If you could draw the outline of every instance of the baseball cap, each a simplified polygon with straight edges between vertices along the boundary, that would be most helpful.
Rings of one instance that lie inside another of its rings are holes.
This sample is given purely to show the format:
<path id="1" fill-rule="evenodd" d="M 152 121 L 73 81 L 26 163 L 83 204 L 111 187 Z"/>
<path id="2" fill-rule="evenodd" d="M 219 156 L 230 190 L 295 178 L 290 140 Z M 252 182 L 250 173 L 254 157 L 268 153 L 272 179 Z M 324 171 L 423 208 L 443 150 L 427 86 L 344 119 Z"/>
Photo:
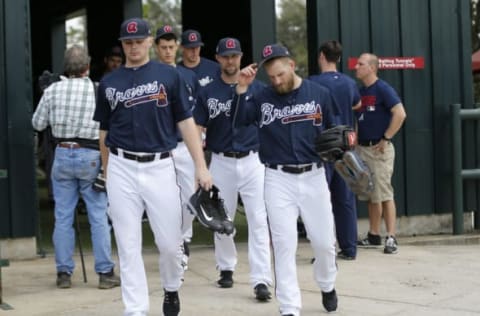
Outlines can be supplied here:
<path id="1" fill-rule="evenodd" d="M 263 48 L 261 57 L 262 59 L 259 64 L 259 67 L 263 65 L 266 61 L 276 58 L 281 57 L 289 57 L 291 56 L 287 48 L 279 44 L 269 44 L 271 45 L 267 45 Z"/>
<path id="2" fill-rule="evenodd" d="M 176 35 L 172 26 L 168 25 L 165 25 L 157 29 L 155 38 L 155 42 L 156 42 L 162 37 L 168 34 L 172 34 L 176 39 Z"/>
<path id="3" fill-rule="evenodd" d="M 187 30 L 182 33 L 181 44 L 183 46 L 189 48 L 201 46 L 204 46 L 204 43 L 202 41 L 201 36 L 199 32 L 195 30 Z"/>
<path id="4" fill-rule="evenodd" d="M 113 46 L 107 50 L 105 56 L 105 57 L 109 57 L 114 56 L 123 57 L 123 51 L 121 47 L 119 46 Z"/>
<path id="5" fill-rule="evenodd" d="M 132 39 L 146 38 L 146 37 L 150 36 L 150 28 L 148 24 L 145 20 L 138 18 L 132 18 L 126 20 L 121 24 L 119 40 Z"/>
<path id="6" fill-rule="evenodd" d="M 221 55 L 219 56 L 236 55 L 242 54 L 241 47 L 240 43 L 238 39 L 234 38 L 227 37 L 220 40 L 217 45 L 216 50 L 216 54 Z"/>

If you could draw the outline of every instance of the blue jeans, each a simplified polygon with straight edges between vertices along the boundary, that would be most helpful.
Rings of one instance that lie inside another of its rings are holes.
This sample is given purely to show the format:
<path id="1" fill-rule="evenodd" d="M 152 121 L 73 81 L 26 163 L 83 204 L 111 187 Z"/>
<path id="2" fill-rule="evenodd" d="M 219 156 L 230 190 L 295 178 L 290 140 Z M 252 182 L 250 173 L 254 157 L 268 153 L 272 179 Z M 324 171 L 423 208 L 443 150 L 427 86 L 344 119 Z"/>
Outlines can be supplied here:
<path id="1" fill-rule="evenodd" d="M 55 203 L 55 222 L 53 234 L 53 239 L 57 272 L 65 272 L 72 274 L 75 267 L 73 257 L 75 245 L 75 233 L 74 226 L 75 210 L 81 193 L 86 205 L 91 234 L 96 273 L 105 273 L 111 271 L 114 266 L 111 256 L 111 230 L 107 216 L 107 198 L 106 193 L 93 190 L 92 185 L 99 171 L 100 165 L 100 151 L 84 148 L 73 149 L 56 147 L 55 156 L 51 174 L 52 186 Z"/>

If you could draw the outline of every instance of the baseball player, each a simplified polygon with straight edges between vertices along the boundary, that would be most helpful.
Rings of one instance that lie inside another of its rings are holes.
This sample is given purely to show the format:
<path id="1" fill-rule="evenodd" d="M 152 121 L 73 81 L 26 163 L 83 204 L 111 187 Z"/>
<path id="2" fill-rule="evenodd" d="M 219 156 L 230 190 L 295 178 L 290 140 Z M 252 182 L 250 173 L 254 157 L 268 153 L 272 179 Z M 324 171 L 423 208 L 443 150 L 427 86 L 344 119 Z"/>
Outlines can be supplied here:
<path id="1" fill-rule="evenodd" d="M 182 33 L 181 39 L 182 55 L 182 61 L 178 64 L 197 73 L 198 81 L 201 87 L 207 86 L 209 84 L 219 75 L 220 69 L 218 63 L 200 56 L 201 47 L 205 45 L 202 41 L 201 34 L 195 30 L 187 30 Z"/>
<path id="2" fill-rule="evenodd" d="M 260 147 L 259 152 L 261 161 L 266 165 L 265 182 L 265 200 L 272 241 L 276 283 L 275 292 L 282 315 L 300 315 L 301 307 L 301 296 L 296 273 L 297 223 L 298 215 L 302 218 L 316 259 L 313 266 L 314 278 L 322 293 L 322 302 L 325 309 L 330 312 L 337 309 L 337 297 L 335 289 L 335 283 L 337 271 L 335 260 L 335 237 L 330 194 L 326 180 L 325 171 L 315 150 L 314 141 L 323 129 L 335 124 L 331 109 L 331 98 L 327 89 L 308 80 L 304 80 L 295 73 L 295 63 L 285 46 L 274 44 L 263 47 L 261 62 L 271 82 L 271 86 L 265 88 L 258 92 L 251 93 L 248 88 L 256 76 L 257 71 L 256 64 L 249 65 L 241 70 L 236 89 L 238 100 L 234 100 L 234 126 L 241 126 L 255 122 L 259 128 Z"/>
<path id="3" fill-rule="evenodd" d="M 322 43 L 319 49 L 318 56 L 318 63 L 322 73 L 308 78 L 328 88 L 336 105 L 337 115 L 337 124 L 343 125 L 354 126 L 353 109 L 359 108 L 361 105 L 360 95 L 355 81 L 346 75 L 337 71 L 337 62 L 339 62 L 342 54 L 342 47 L 340 43 L 332 40 Z M 325 169 L 331 193 L 337 240 L 340 250 L 336 257 L 347 260 L 355 260 L 357 251 L 357 216 L 355 196 L 341 176 L 334 168 L 333 163 L 326 163 Z"/>
<path id="4" fill-rule="evenodd" d="M 182 283 L 184 271 L 181 264 L 182 254 L 182 215 L 180 193 L 171 152 L 177 145 L 177 126 L 180 131 L 194 161 L 196 169 L 195 181 L 207 190 L 212 186 L 212 180 L 205 162 L 198 133 L 191 112 L 187 89 L 178 72 L 173 67 L 149 60 L 149 50 L 153 42 L 147 22 L 139 18 L 132 18 L 123 22 L 120 29 L 120 38 L 126 59 L 125 65 L 105 76 L 100 82 L 94 119 L 100 122 L 100 142 L 103 164 L 106 168 L 106 188 L 108 193 L 109 213 L 114 228 L 118 249 L 122 282 L 122 296 L 125 307 L 124 315 L 147 315 L 149 308 L 148 287 L 142 254 L 142 213 L 146 210 L 159 253 L 160 278 L 165 293 L 163 305 L 164 316 L 177 316 L 180 310 L 178 291 Z"/>
<path id="5" fill-rule="evenodd" d="M 176 148 L 172 152 L 175 168 L 177 175 L 177 180 L 180 187 L 182 201 L 183 221 L 182 225 L 183 237 L 183 254 L 182 264 L 185 270 L 188 270 L 189 248 L 188 246 L 191 240 L 193 234 L 192 225 L 194 215 L 188 210 L 187 206 L 188 200 L 194 192 L 194 166 L 193 161 L 183 140 L 178 131 L 177 136 L 178 143 Z M 155 51 L 160 62 L 176 67 L 185 83 L 186 87 L 189 92 L 189 99 L 192 110 L 195 105 L 195 98 L 198 87 L 197 75 L 191 70 L 181 66 L 177 66 L 175 62 L 178 48 L 177 37 L 173 30 L 173 26 L 165 25 L 157 29 L 155 39 Z"/>
<path id="6" fill-rule="evenodd" d="M 212 152 L 210 168 L 214 182 L 220 190 L 220 195 L 224 200 L 227 213 L 232 220 L 235 218 L 239 192 L 243 202 L 248 222 L 248 242 L 249 262 L 251 271 L 250 278 L 256 299 L 262 301 L 268 300 L 271 295 L 267 287 L 271 284 L 270 241 L 263 192 L 265 170 L 258 157 L 258 135 L 256 126 L 252 125 L 232 128 L 231 105 L 239 75 L 242 53 L 240 43 L 236 38 L 223 38 L 218 43 L 216 50 L 216 58 L 221 68 L 221 75 L 206 87 L 200 90 L 194 112 L 196 123 L 206 129 L 206 149 Z M 238 260 L 233 235 L 215 233 L 215 254 L 217 267 L 220 271 L 220 278 L 217 284 L 223 288 L 229 288 L 233 286 L 233 273 Z M 264 87 L 260 82 L 254 81 L 250 87 L 250 91 Z"/>

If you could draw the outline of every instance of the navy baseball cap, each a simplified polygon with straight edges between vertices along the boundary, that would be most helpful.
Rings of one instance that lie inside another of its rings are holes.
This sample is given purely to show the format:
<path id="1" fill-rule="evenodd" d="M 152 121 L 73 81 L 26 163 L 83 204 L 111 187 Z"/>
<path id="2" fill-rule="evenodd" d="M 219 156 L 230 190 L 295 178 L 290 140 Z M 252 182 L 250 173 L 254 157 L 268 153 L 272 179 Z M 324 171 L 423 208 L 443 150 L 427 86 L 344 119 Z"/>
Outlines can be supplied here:
<path id="1" fill-rule="evenodd" d="M 199 32 L 195 30 L 187 30 L 182 33 L 181 44 L 183 46 L 189 48 L 204 46 L 204 44 L 202 41 L 201 36 Z"/>
<path id="2" fill-rule="evenodd" d="M 235 38 L 231 38 L 227 37 L 229 38 L 224 38 L 219 41 L 216 48 L 216 54 L 223 56 L 234 55 L 238 55 L 242 54 L 241 46 L 239 40 Z"/>
<path id="3" fill-rule="evenodd" d="M 121 26 L 120 31 L 120 35 L 119 40 L 132 39 L 137 39 L 149 37 L 151 35 L 150 28 L 148 24 L 145 20 L 138 18 L 132 18 L 124 21 Z"/>
<path id="4" fill-rule="evenodd" d="M 172 26 L 168 25 L 165 25 L 157 29 L 155 38 L 155 42 L 156 42 L 162 37 L 169 34 L 173 35 L 173 36 L 176 40 L 176 35 Z"/>
<path id="5" fill-rule="evenodd" d="M 259 64 L 259 67 L 263 65 L 266 61 L 276 58 L 281 57 L 291 57 L 290 53 L 287 48 L 279 44 L 269 44 L 271 45 L 267 45 L 263 48 L 261 57 L 262 59 Z"/>

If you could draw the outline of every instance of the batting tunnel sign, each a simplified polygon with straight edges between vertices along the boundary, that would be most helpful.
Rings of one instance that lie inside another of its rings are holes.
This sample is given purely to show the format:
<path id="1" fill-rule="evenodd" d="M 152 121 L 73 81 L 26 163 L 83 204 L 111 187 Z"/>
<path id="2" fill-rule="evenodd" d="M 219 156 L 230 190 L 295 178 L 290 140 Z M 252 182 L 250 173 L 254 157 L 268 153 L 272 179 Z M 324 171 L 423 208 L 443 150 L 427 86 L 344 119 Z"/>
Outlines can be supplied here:
<path id="1" fill-rule="evenodd" d="M 379 57 L 379 69 L 385 70 L 386 69 L 424 69 L 424 57 Z M 354 70 L 357 63 L 358 58 L 352 58 L 352 57 L 348 59 L 348 69 Z"/>

